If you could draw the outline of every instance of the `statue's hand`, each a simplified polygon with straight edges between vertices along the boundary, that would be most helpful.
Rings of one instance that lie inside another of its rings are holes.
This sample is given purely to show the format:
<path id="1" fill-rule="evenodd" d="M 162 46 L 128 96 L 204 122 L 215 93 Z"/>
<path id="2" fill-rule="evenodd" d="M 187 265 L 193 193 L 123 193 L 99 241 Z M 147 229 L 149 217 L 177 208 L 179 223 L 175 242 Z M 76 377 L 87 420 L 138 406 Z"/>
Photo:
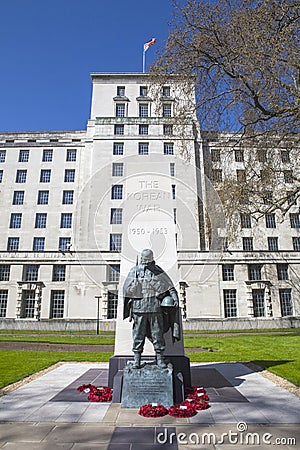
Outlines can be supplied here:
<path id="1" fill-rule="evenodd" d="M 134 280 L 130 285 L 127 290 L 128 293 L 131 294 L 136 294 L 140 286 L 138 281 Z"/>

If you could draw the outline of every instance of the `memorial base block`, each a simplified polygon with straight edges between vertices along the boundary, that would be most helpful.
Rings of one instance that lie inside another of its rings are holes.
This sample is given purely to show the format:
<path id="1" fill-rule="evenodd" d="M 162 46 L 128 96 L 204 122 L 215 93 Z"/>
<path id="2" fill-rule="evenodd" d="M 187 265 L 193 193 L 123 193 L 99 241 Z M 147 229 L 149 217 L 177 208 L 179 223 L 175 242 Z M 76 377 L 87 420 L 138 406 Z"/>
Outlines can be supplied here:
<path id="1" fill-rule="evenodd" d="M 168 364 L 167 368 L 163 369 L 154 364 L 149 363 L 138 369 L 134 368 L 130 361 L 124 368 L 123 373 L 123 381 L 121 401 L 121 408 L 138 408 L 146 404 L 152 403 L 161 404 L 167 408 L 168 408 L 174 404 L 173 385 L 173 368 L 172 364 Z"/>

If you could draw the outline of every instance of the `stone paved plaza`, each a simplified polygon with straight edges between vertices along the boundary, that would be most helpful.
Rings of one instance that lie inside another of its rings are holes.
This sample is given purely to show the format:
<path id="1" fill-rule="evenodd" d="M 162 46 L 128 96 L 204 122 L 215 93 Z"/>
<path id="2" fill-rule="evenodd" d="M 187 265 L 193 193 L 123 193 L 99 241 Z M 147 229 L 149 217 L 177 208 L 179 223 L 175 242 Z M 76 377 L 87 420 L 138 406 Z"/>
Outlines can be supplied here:
<path id="1" fill-rule="evenodd" d="M 108 363 L 66 363 L 54 369 L 4 396 L 0 400 L 0 448 L 29 450 L 42 449 L 93 449 L 110 450 L 179 449 L 212 448 L 216 449 L 239 448 L 270 448 L 271 444 L 279 448 L 299 448 L 300 399 L 247 367 L 240 363 L 205 363 L 192 365 L 192 384 L 205 386 L 210 399 L 210 408 L 189 419 L 178 419 L 168 416 L 160 418 L 144 418 L 138 415 L 138 410 L 121 408 L 118 403 L 91 403 L 87 401 L 87 394 L 77 392 L 77 387 L 84 383 L 107 385 Z"/>

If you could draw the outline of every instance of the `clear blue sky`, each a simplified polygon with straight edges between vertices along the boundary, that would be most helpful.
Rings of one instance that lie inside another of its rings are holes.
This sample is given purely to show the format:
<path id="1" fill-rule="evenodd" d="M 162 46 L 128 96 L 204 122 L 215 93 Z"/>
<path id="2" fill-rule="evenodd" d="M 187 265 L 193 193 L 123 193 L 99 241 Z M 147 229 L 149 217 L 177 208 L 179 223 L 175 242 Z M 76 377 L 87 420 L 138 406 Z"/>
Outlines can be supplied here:
<path id="1" fill-rule="evenodd" d="M 147 63 L 153 63 L 158 47 L 163 46 L 167 37 L 172 13 L 171 0 L 0 0 L 0 25 L 0 131 L 29 131 L 85 129 L 89 117 L 91 88 L 90 72 L 142 72 L 142 45 L 154 36 L 158 42 L 147 50 Z"/>

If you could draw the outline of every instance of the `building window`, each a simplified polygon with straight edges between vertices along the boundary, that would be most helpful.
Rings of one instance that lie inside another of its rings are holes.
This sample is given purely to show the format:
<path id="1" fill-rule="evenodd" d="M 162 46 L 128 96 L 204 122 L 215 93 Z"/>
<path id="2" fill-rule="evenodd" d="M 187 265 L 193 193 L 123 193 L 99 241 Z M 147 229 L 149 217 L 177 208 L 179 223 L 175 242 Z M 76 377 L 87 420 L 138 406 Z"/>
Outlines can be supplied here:
<path id="1" fill-rule="evenodd" d="M 47 218 L 47 213 L 36 213 L 35 226 L 35 228 L 46 228 Z"/>
<path id="2" fill-rule="evenodd" d="M 225 318 L 236 317 L 237 317 L 237 307 L 236 294 L 236 290 L 234 289 L 229 289 L 227 290 L 223 290 L 224 306 L 224 308 Z"/>
<path id="3" fill-rule="evenodd" d="M 43 252 L 44 251 L 45 243 L 45 238 L 43 237 L 34 237 L 33 240 L 33 251 L 39 252 Z"/>
<path id="4" fill-rule="evenodd" d="M 225 264 L 223 265 L 222 266 L 222 273 L 223 281 L 234 281 L 234 265 L 232 264 Z"/>
<path id="5" fill-rule="evenodd" d="M 75 169 L 65 169 L 64 182 L 74 182 L 75 180 Z"/>
<path id="6" fill-rule="evenodd" d="M 148 131 L 149 127 L 148 124 L 140 124 L 139 127 L 139 135 L 148 135 Z"/>
<path id="7" fill-rule="evenodd" d="M 63 290 L 53 290 L 51 291 L 50 304 L 50 313 L 49 317 L 50 319 L 59 318 L 63 318 L 64 314 L 64 294 L 65 294 Z"/>
<path id="8" fill-rule="evenodd" d="M 163 105 L 163 109 L 162 113 L 164 118 L 168 118 L 172 117 L 172 107 L 171 103 L 164 103 Z"/>
<path id="9" fill-rule="evenodd" d="M 117 135 L 124 135 L 124 125 L 122 124 L 116 124 L 114 127 L 114 134 Z"/>
<path id="10" fill-rule="evenodd" d="M 251 237 L 244 237 L 242 238 L 243 246 L 243 251 L 253 251 L 253 238 Z"/>
<path id="11" fill-rule="evenodd" d="M 247 213 L 248 214 L 242 213 L 240 215 L 241 224 L 241 228 L 250 228 L 252 227 L 251 220 L 251 215 Z"/>
<path id="12" fill-rule="evenodd" d="M 244 154 L 243 150 L 234 150 L 235 160 L 235 162 L 243 162 L 244 160 Z"/>
<path id="13" fill-rule="evenodd" d="M 9 237 L 7 243 L 7 251 L 18 251 L 19 247 L 19 237 Z"/>
<path id="14" fill-rule="evenodd" d="M 0 170 L 0 183 L 2 183 L 3 179 L 3 170 Z"/>
<path id="15" fill-rule="evenodd" d="M 288 150 L 281 150 L 281 161 L 284 163 L 289 163 L 290 161 L 290 155 Z"/>
<path id="16" fill-rule="evenodd" d="M 265 315 L 265 299 L 264 290 L 262 289 L 254 289 L 252 290 L 253 308 L 253 313 L 254 317 L 264 317 Z"/>
<path id="17" fill-rule="evenodd" d="M 43 154 L 42 159 L 43 162 L 52 162 L 53 156 L 53 151 L 54 150 L 50 149 L 45 150 L 47 149 L 43 150 Z"/>
<path id="18" fill-rule="evenodd" d="M 147 143 L 139 143 L 138 146 L 138 154 L 141 155 L 148 155 L 149 153 L 149 144 Z"/>
<path id="19" fill-rule="evenodd" d="M 273 194 L 270 190 L 270 192 L 266 192 L 263 198 L 263 201 L 265 205 L 268 205 L 272 203 L 273 198 Z"/>
<path id="20" fill-rule="evenodd" d="M 163 134 L 169 136 L 173 135 L 173 125 L 168 124 L 164 124 L 166 125 L 163 125 Z"/>
<path id="21" fill-rule="evenodd" d="M 123 185 L 114 185 L 113 187 L 112 185 L 111 198 L 112 199 L 122 199 L 123 197 Z"/>
<path id="22" fill-rule="evenodd" d="M 278 237 L 270 237 L 266 238 L 268 239 L 268 250 L 271 251 L 278 251 L 279 247 L 278 249 Z"/>
<path id="23" fill-rule="evenodd" d="M 5 317 L 6 317 L 7 310 L 8 296 L 8 290 L 1 289 L 0 292 L 0 317 L 4 318 Z"/>
<path id="24" fill-rule="evenodd" d="M 287 201 L 288 205 L 297 205 L 297 202 L 296 197 L 294 192 L 287 192 Z"/>
<path id="25" fill-rule="evenodd" d="M 162 96 L 165 97 L 170 97 L 170 86 L 163 86 L 162 89 Z"/>
<path id="26" fill-rule="evenodd" d="M 213 162 L 217 162 L 221 161 L 221 154 L 220 149 L 212 149 L 211 152 L 211 159 Z"/>
<path id="27" fill-rule="evenodd" d="M 212 172 L 212 178 L 213 182 L 218 183 L 218 182 L 222 182 L 222 170 L 220 169 L 213 169 Z"/>
<path id="28" fill-rule="evenodd" d="M 171 187 L 172 193 L 172 199 L 175 200 L 176 196 L 176 185 L 172 185 Z"/>
<path id="29" fill-rule="evenodd" d="M 60 229 L 61 228 L 72 228 L 72 213 L 61 213 Z"/>
<path id="30" fill-rule="evenodd" d="M 76 161 L 77 151 L 76 149 L 67 149 L 66 160 L 68 162 L 74 162 Z"/>
<path id="31" fill-rule="evenodd" d="M 291 316 L 293 315 L 293 311 L 292 296 L 291 289 L 279 289 L 280 304 L 281 308 L 281 313 L 282 317 L 287 316 Z"/>
<path id="32" fill-rule="evenodd" d="M 267 228 L 276 228 L 276 218 L 275 213 L 270 213 L 265 215 L 266 227 Z"/>
<path id="33" fill-rule="evenodd" d="M 119 143 L 117 142 L 113 144 L 113 155 L 123 155 L 124 147 L 124 143 Z"/>
<path id="34" fill-rule="evenodd" d="M 39 265 L 24 265 L 23 268 L 23 275 L 22 280 L 25 281 L 30 282 L 34 282 L 38 281 L 39 269 Z"/>
<path id="35" fill-rule="evenodd" d="M 109 250 L 113 252 L 121 252 L 122 248 L 122 234 L 116 233 L 112 234 L 110 234 L 110 246 Z"/>
<path id="36" fill-rule="evenodd" d="M 107 319 L 115 319 L 117 316 L 118 295 L 119 294 L 112 292 L 108 292 L 108 304 L 107 315 Z"/>
<path id="37" fill-rule="evenodd" d="M 66 252 L 70 250 L 71 242 L 71 238 L 69 237 L 60 237 L 59 240 L 59 250 L 62 252 Z"/>
<path id="38" fill-rule="evenodd" d="M 38 197 L 37 204 L 48 204 L 49 196 L 49 192 L 48 190 L 46 191 L 38 191 Z"/>
<path id="39" fill-rule="evenodd" d="M 20 150 L 19 153 L 19 162 L 28 162 L 29 160 L 29 150 Z"/>
<path id="40" fill-rule="evenodd" d="M 140 86 L 140 96 L 142 97 L 146 97 L 148 94 L 148 88 L 145 86 Z"/>
<path id="41" fill-rule="evenodd" d="M 117 86 L 117 96 L 122 97 L 126 96 L 125 95 L 125 86 Z"/>
<path id="42" fill-rule="evenodd" d="M 244 183 L 246 180 L 246 174 L 245 170 L 236 170 L 237 180 L 240 183 Z"/>
<path id="43" fill-rule="evenodd" d="M 51 178 L 51 170 L 49 169 L 42 169 L 40 175 L 40 182 L 46 183 L 50 182 Z"/>
<path id="44" fill-rule="evenodd" d="M 11 266 L 7 264 L 1 264 L 0 267 L 0 281 L 9 281 L 10 275 L 10 268 Z"/>
<path id="45" fill-rule="evenodd" d="M 20 318 L 34 318 L 35 302 L 35 291 L 33 290 L 23 290 L 22 293 L 22 304 L 20 314 Z"/>
<path id="46" fill-rule="evenodd" d="M 119 282 L 120 276 L 120 265 L 116 264 L 113 264 L 108 266 L 108 281 L 113 282 Z"/>
<path id="47" fill-rule="evenodd" d="M 113 163 L 112 166 L 112 176 L 123 176 L 123 163 Z"/>
<path id="48" fill-rule="evenodd" d="M 64 190 L 63 193 L 62 204 L 73 204 L 74 195 L 74 191 L 72 190 Z"/>
<path id="49" fill-rule="evenodd" d="M 175 163 L 170 163 L 170 176 L 175 176 Z"/>
<path id="50" fill-rule="evenodd" d="M 24 201 L 24 191 L 14 191 L 13 198 L 13 205 L 23 205 Z"/>
<path id="51" fill-rule="evenodd" d="M 13 229 L 20 228 L 21 228 L 22 217 L 22 213 L 11 213 L 10 220 L 10 228 L 15 228 Z"/>
<path id="52" fill-rule="evenodd" d="M 174 144 L 172 143 L 164 143 L 164 155 L 173 155 L 174 153 Z"/>
<path id="53" fill-rule="evenodd" d="M 300 213 L 290 213 L 290 220 L 291 228 L 300 228 Z"/>
<path id="54" fill-rule="evenodd" d="M 173 208 L 173 214 L 174 224 L 178 223 L 177 222 L 177 212 L 176 208 Z"/>
<path id="55" fill-rule="evenodd" d="M 149 107 L 148 103 L 139 103 L 139 117 L 149 117 Z"/>
<path id="56" fill-rule="evenodd" d="M 0 150 L 0 163 L 4 163 L 6 158 L 6 150 Z"/>
<path id="57" fill-rule="evenodd" d="M 113 208 L 111 209 L 110 222 L 112 224 L 122 224 L 122 208 Z"/>
<path id="58" fill-rule="evenodd" d="M 287 280 L 289 279 L 288 272 L 288 264 L 282 263 L 278 264 L 277 265 L 277 272 L 278 280 Z"/>
<path id="59" fill-rule="evenodd" d="M 66 266 L 64 265 L 53 265 L 52 280 L 56 282 L 65 281 L 66 270 Z"/>
<path id="60" fill-rule="evenodd" d="M 287 183 L 292 183 L 293 181 L 293 177 L 292 172 L 291 170 L 287 170 L 283 172 L 284 174 L 284 182 Z"/>
<path id="61" fill-rule="evenodd" d="M 254 281 L 258 280 L 262 280 L 262 265 L 260 264 L 249 264 L 248 267 L 248 274 L 249 280 Z"/>
<path id="62" fill-rule="evenodd" d="M 293 246 L 293 250 L 296 251 L 300 251 L 300 237 L 293 237 L 292 240 Z"/>
<path id="63" fill-rule="evenodd" d="M 16 177 L 16 183 L 26 183 L 27 174 L 27 170 L 17 170 Z"/>
<path id="64" fill-rule="evenodd" d="M 125 104 L 123 103 L 116 103 L 116 106 L 115 111 L 116 117 L 122 118 L 120 117 L 125 117 Z"/>
<path id="65" fill-rule="evenodd" d="M 265 149 L 258 149 L 257 152 L 257 157 L 258 161 L 262 162 L 266 162 L 267 160 L 267 153 Z"/>

